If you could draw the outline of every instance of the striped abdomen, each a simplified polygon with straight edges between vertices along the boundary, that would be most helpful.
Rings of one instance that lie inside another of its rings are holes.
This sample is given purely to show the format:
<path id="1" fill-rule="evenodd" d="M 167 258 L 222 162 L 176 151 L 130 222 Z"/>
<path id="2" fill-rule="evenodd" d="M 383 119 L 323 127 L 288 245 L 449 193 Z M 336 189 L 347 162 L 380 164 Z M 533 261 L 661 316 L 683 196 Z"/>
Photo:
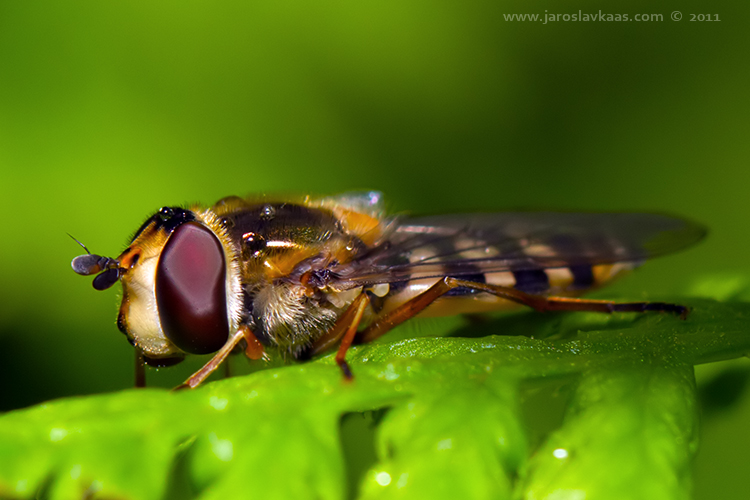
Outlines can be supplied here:
<path id="1" fill-rule="evenodd" d="M 636 267 L 634 263 L 618 263 L 589 266 L 581 265 L 566 267 L 532 270 L 480 273 L 459 277 L 464 280 L 512 288 L 535 295 L 577 296 L 603 285 Z M 437 300 L 421 313 L 421 317 L 438 316 L 499 311 L 520 308 L 519 304 L 490 294 L 466 288 L 457 288 Z M 406 283 L 392 284 L 375 313 L 386 313 L 425 291 L 442 278 L 420 278 Z"/>

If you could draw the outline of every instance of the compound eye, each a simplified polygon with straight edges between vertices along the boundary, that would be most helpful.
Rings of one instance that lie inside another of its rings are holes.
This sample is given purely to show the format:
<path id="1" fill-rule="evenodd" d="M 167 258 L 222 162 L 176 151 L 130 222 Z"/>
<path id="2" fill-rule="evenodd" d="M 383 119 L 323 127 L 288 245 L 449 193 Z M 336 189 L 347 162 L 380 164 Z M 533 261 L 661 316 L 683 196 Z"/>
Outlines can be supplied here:
<path id="1" fill-rule="evenodd" d="M 210 230 L 195 222 L 189 222 L 181 225 L 174 230 L 161 254 L 156 273 L 156 298 L 162 329 L 167 338 L 183 351 L 194 354 L 207 354 L 218 350 L 228 341 L 229 329 L 226 296 L 226 268 L 224 252 L 218 239 Z"/>

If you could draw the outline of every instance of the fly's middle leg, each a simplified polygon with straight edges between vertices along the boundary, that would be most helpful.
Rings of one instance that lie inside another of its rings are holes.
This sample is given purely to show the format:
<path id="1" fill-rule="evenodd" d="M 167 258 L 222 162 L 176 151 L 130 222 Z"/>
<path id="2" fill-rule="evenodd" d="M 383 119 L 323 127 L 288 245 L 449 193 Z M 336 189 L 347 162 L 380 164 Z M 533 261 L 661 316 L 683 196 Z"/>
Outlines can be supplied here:
<path id="1" fill-rule="evenodd" d="M 360 293 L 338 319 L 332 328 L 316 341 L 306 355 L 311 356 L 328 350 L 338 343 L 339 345 L 335 359 L 341 370 L 345 378 L 349 380 L 353 378 L 352 372 L 345 360 L 345 356 L 355 337 L 365 311 L 370 302 L 369 296 L 365 293 Z"/>

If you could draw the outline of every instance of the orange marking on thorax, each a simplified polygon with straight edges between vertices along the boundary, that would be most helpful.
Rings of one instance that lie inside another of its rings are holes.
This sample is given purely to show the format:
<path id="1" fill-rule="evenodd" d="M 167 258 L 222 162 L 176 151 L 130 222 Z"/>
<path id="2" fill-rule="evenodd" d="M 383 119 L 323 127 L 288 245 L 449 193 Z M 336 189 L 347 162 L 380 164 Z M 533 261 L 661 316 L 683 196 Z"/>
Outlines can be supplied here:
<path id="1" fill-rule="evenodd" d="M 380 227 L 381 223 L 380 220 L 374 217 L 347 209 L 335 209 L 334 213 L 343 225 L 347 232 L 358 237 L 368 246 L 373 245 L 381 235 Z"/>
<path id="2" fill-rule="evenodd" d="M 288 276 L 300 262 L 317 254 L 319 249 L 312 247 L 304 247 L 291 250 L 286 250 L 276 255 L 270 256 L 263 262 L 267 278 L 274 279 Z"/>

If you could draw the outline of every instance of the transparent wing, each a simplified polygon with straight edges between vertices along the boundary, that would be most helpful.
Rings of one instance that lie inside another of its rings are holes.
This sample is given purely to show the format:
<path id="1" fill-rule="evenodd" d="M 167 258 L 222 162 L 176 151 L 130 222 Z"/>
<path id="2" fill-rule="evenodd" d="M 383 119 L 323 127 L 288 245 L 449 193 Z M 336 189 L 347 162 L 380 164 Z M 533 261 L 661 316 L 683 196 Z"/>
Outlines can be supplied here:
<path id="1" fill-rule="evenodd" d="M 372 216 L 380 216 L 384 211 L 384 207 L 383 194 L 378 191 L 352 191 L 320 199 L 319 202 L 324 205 L 329 204 L 340 207 L 348 208 L 356 212 L 366 214 Z"/>
<path id="2" fill-rule="evenodd" d="M 364 284 L 397 282 L 430 277 L 475 275 L 479 273 L 515 271 L 622 262 L 637 262 L 677 251 L 697 242 L 706 235 L 705 228 L 688 220 L 668 215 L 636 213 L 571 213 L 529 212 L 514 213 L 428 216 L 400 219 L 395 223 L 391 237 L 353 262 L 330 268 L 339 284 L 352 287 Z"/>

